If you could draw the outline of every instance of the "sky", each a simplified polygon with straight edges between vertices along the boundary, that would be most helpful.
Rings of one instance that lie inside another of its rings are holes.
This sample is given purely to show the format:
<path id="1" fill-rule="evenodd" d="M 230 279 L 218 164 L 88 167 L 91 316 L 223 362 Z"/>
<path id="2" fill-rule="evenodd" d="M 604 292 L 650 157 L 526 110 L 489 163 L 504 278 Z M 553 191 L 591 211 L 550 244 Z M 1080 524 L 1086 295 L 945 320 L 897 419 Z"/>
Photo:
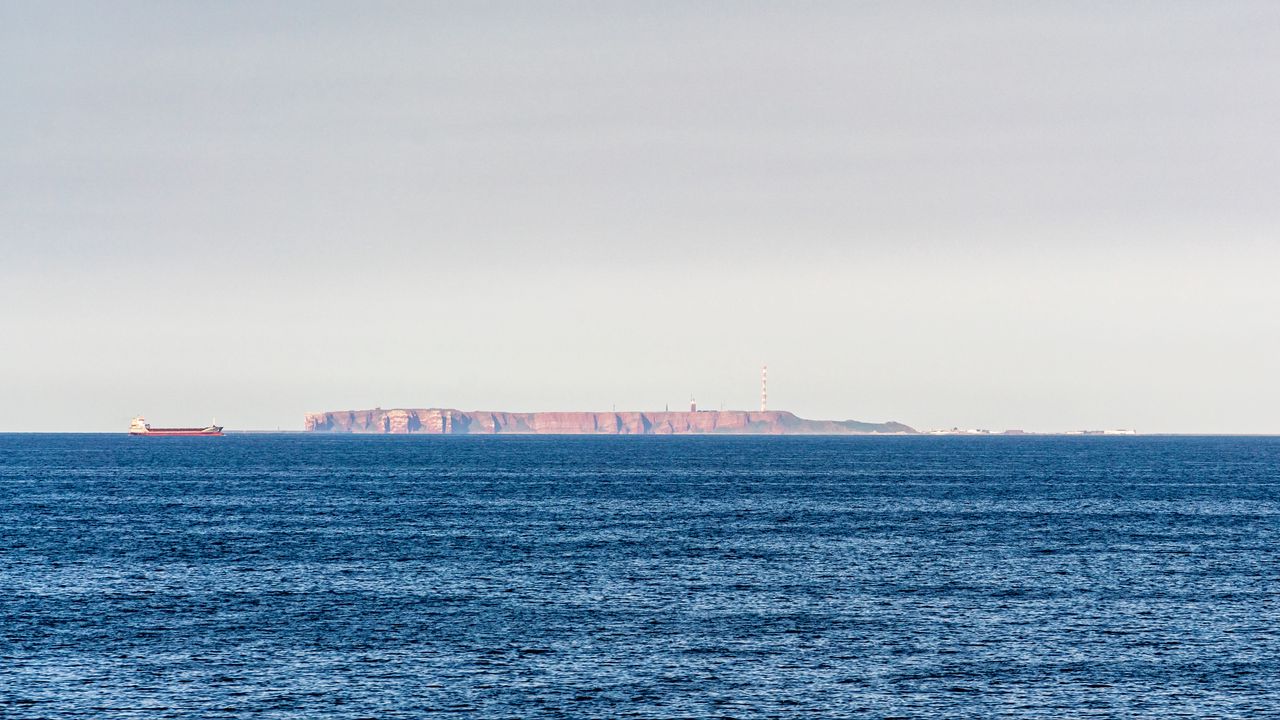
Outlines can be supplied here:
<path id="1" fill-rule="evenodd" d="M 0 2 L 0 431 L 123 431 L 136 413 L 161 426 L 219 421 L 230 429 L 300 429 L 304 412 L 383 406 L 527 411 L 637 409 L 758 407 L 760 364 L 769 363 L 771 407 L 813 418 L 904 422 L 917 428 L 1134 429 L 1144 432 L 1280 433 L 1280 3 L 1163 1 L 1112 3 L 503 2 L 443 3 Z"/>

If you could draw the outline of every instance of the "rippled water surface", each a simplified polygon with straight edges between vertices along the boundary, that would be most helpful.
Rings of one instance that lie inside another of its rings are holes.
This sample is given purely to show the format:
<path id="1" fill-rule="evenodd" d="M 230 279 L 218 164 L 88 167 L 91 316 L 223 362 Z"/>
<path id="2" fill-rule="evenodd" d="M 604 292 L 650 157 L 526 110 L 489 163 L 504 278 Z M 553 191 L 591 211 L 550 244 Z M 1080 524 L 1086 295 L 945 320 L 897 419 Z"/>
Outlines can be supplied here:
<path id="1" fill-rule="evenodd" d="M 0 435 L 0 717 L 390 718 L 445 714 L 467 717 L 900 717 L 1265 716 L 1280 712 L 1280 440 L 1263 438 L 389 437 L 273 435 L 154 439 L 84 435 Z"/>

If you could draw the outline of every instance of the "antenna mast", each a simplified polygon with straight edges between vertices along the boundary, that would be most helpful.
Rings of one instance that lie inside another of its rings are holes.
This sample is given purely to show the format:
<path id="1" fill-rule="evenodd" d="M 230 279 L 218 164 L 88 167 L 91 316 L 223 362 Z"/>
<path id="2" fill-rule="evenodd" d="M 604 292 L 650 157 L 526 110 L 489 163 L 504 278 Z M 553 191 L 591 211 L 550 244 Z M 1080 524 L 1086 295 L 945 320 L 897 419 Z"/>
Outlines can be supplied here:
<path id="1" fill-rule="evenodd" d="M 762 365 L 761 378 L 761 399 L 760 408 L 761 412 L 767 412 L 767 365 Z"/>

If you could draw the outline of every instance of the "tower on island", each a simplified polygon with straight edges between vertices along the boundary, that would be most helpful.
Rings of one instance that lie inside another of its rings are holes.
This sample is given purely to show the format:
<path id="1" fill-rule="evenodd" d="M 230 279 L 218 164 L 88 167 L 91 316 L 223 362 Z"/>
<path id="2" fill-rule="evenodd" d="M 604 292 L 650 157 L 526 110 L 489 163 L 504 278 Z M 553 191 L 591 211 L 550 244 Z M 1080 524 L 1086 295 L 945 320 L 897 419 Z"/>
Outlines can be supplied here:
<path id="1" fill-rule="evenodd" d="M 761 391 L 760 412 L 767 412 L 767 364 L 762 365 L 761 378 Z"/>

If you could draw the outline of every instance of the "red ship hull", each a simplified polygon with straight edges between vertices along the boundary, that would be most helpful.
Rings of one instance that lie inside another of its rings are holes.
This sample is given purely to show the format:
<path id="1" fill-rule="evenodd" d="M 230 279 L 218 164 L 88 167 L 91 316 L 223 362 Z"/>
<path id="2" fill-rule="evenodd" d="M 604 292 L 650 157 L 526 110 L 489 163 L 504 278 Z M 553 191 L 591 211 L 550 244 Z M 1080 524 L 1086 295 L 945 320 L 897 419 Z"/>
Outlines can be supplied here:
<path id="1" fill-rule="evenodd" d="M 222 431 L 210 431 L 202 429 L 151 429 L 146 432 L 131 432 L 130 434 L 135 436 L 156 437 L 195 436 L 223 436 Z"/>

